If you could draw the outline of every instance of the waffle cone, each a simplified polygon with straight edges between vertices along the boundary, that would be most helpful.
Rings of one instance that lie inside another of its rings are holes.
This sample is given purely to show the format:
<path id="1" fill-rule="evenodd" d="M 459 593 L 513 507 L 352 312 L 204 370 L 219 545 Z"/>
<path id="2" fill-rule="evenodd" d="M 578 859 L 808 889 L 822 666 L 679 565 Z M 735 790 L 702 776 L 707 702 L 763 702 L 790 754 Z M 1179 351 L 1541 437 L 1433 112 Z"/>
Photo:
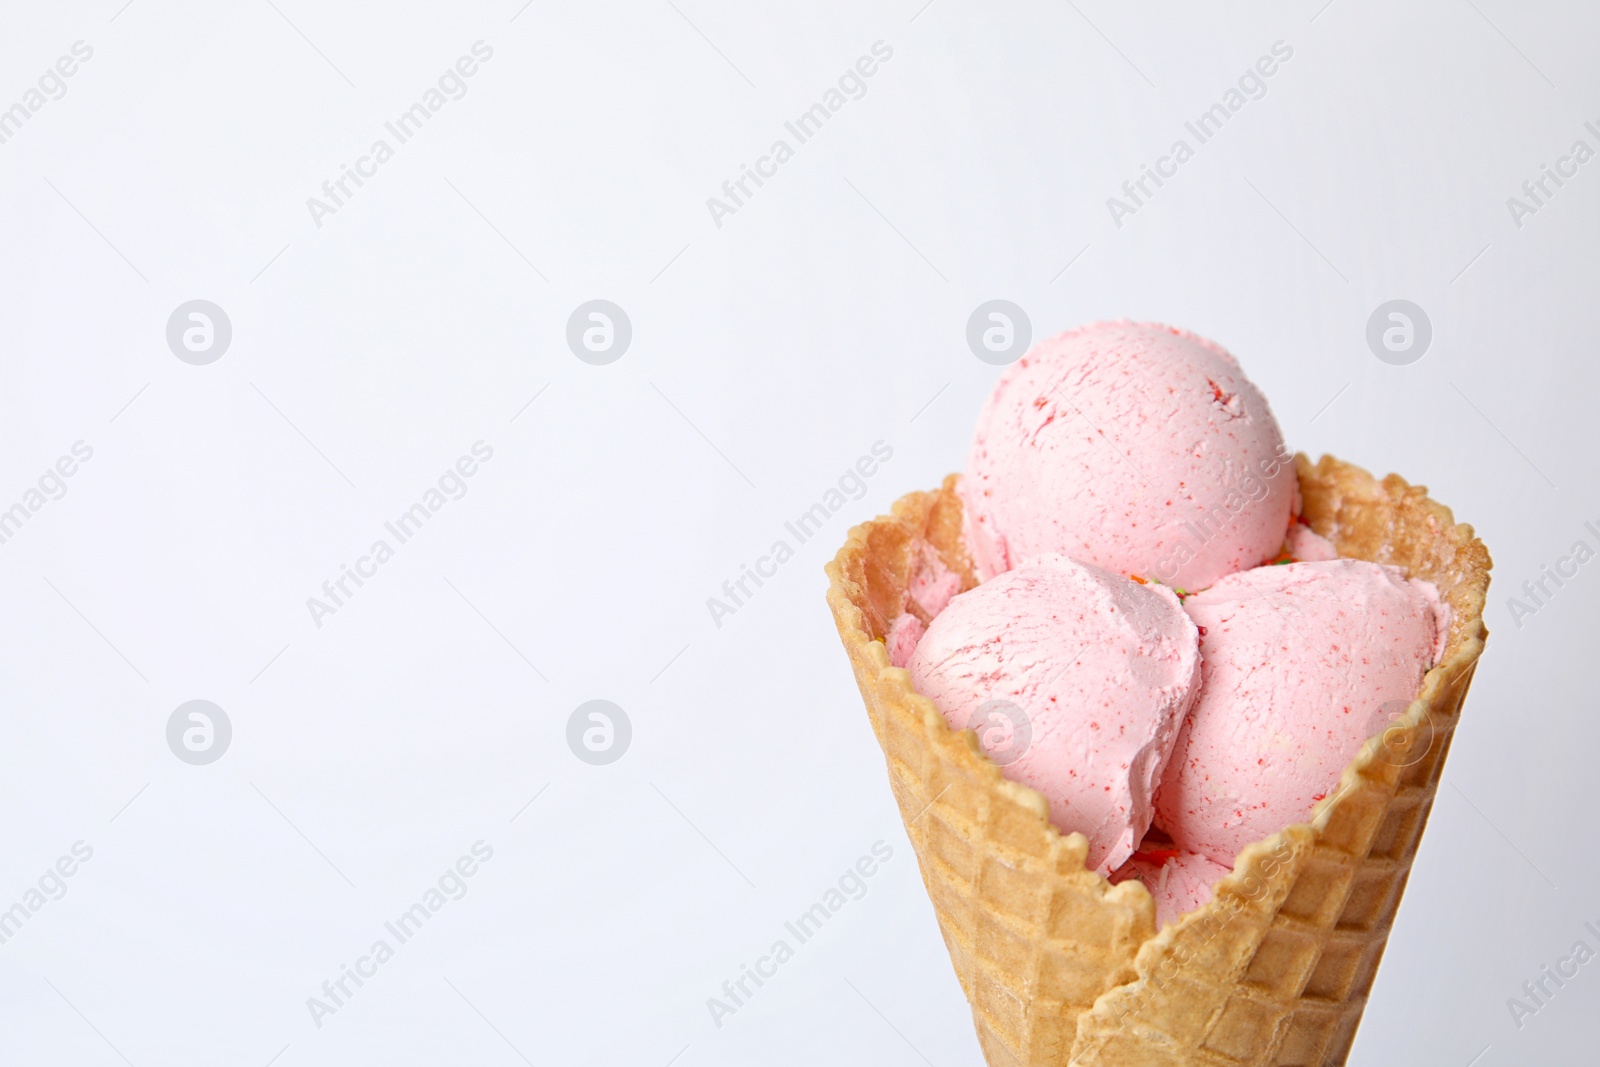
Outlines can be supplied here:
<path id="1" fill-rule="evenodd" d="M 907 591 L 933 551 L 970 588 L 976 582 L 961 539 L 961 510 L 953 475 L 935 492 L 909 494 L 888 515 L 855 527 L 828 569 L 828 599 L 887 765 L 891 784 L 989 1067 L 1323 1067 L 1346 1062 L 1434 796 L 1462 701 L 1487 635 L 1482 618 L 1491 560 L 1471 528 L 1395 474 L 1381 480 L 1329 456 L 1313 465 L 1303 454 L 1296 459 L 1306 521 L 1344 556 L 1389 564 L 1436 584 L 1451 613 L 1443 660 L 1425 675 L 1419 696 L 1388 731 L 1368 741 L 1309 819 L 1245 848 L 1208 903 L 1155 931 L 1153 901 L 1137 879 L 1114 886 L 1085 866 L 1087 839 L 1055 829 L 1042 794 L 1003 778 L 970 731 L 954 732 L 931 701 L 915 692 L 908 671 L 892 667 L 882 639 L 900 613 L 922 611 Z"/>

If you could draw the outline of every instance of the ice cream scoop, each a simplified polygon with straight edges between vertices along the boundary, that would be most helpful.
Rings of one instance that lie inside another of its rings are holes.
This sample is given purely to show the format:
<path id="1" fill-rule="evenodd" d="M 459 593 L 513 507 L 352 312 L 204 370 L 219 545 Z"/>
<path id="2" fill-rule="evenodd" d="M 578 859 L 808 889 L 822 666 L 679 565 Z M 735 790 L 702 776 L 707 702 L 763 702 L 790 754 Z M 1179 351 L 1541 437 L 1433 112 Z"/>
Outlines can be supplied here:
<path id="1" fill-rule="evenodd" d="M 1003 373 L 984 407 L 974 434 L 961 487 L 967 545 L 982 581 L 1041 554 L 1062 553 L 1124 575 L 1136 575 L 1185 589 L 1203 588 L 1229 572 L 1258 566 L 1280 550 L 1295 498 L 1297 480 L 1283 438 L 1265 399 L 1226 350 L 1212 342 L 1169 326 L 1123 322 L 1089 325 L 1041 343 Z"/>
<path id="2" fill-rule="evenodd" d="M 1179 916 L 1210 901 L 1214 884 L 1230 872 L 1230 868 L 1199 854 L 1175 850 L 1154 850 L 1142 848 L 1109 877 L 1114 884 L 1136 877 L 1147 888 L 1155 903 L 1157 929 L 1161 928 Z"/>
<path id="3" fill-rule="evenodd" d="M 1048 801 L 1051 821 L 1063 832 L 1081 831 L 1089 840 L 1088 863 L 1104 875 L 1125 861 L 1150 825 L 1154 789 L 1199 684 L 1198 632 L 1169 588 L 1141 584 L 1063 556 L 1046 556 L 1008 571 L 950 600 L 917 643 L 908 666 L 916 690 L 933 701 L 953 729 L 975 729 L 981 746 L 1006 777 L 1038 790 Z"/>
<path id="4" fill-rule="evenodd" d="M 1335 789 L 1341 772 L 1368 737 L 1378 733 L 1417 696 L 1423 675 L 1439 653 L 1444 635 L 1443 607 L 1432 584 L 1404 577 L 1399 569 L 1349 558 L 1263 567 L 1230 575 L 1183 602 L 1201 635 L 1202 683 L 1156 794 L 1157 822 L 1181 848 L 1229 865 L 1243 846 L 1308 817 L 1316 803 Z"/>

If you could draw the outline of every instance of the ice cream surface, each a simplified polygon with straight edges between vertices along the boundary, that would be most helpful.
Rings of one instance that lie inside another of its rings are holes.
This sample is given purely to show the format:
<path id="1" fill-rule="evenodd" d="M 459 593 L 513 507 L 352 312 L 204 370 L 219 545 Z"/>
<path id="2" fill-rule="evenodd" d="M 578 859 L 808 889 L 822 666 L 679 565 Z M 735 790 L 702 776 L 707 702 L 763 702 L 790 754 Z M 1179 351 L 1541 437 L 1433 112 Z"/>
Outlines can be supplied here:
<path id="1" fill-rule="evenodd" d="M 1331 542 L 1314 532 L 1309 526 L 1297 521 L 1291 524 L 1286 541 L 1286 548 L 1296 561 L 1311 562 L 1320 562 L 1337 558 L 1337 553 Z"/>
<path id="2" fill-rule="evenodd" d="M 1063 832 L 1081 831 L 1089 841 L 1088 864 L 1105 875 L 1126 861 L 1151 823 L 1154 789 L 1199 685 L 1198 631 L 1170 589 L 1138 583 L 1064 556 L 1048 555 L 1005 572 L 952 599 L 930 623 L 909 660 L 915 690 L 933 701 L 953 729 L 975 729 L 984 750 L 1008 778 L 1038 790 L 1048 801 L 1051 821 Z"/>
<path id="3" fill-rule="evenodd" d="M 1141 849 L 1109 877 L 1114 884 L 1136 877 L 1150 893 L 1155 903 L 1157 929 L 1161 928 L 1179 916 L 1210 901 L 1214 884 L 1232 869 L 1199 854 L 1175 850 L 1148 852 Z"/>
<path id="4" fill-rule="evenodd" d="M 1204 588 L 1230 572 L 1254 567 L 1278 554 L 1293 506 L 1297 479 L 1269 404 L 1228 352 L 1211 341 L 1168 326 L 1122 321 L 1085 326 L 1041 343 L 1002 373 L 979 418 L 961 485 L 966 540 L 981 581 L 1046 553 L 1061 553 L 1124 575 L 1137 575 L 1183 589 Z"/>
<path id="5" fill-rule="evenodd" d="M 1444 619 L 1437 592 L 1430 583 L 1406 579 L 1398 569 L 1351 558 L 1263 567 L 1227 576 L 1183 603 L 1201 634 L 1202 684 L 1156 794 L 1157 822 L 1181 848 L 1229 865 L 1243 846 L 1308 817 L 1316 803 L 1336 788 L 1340 774 L 1368 737 L 1380 732 L 1416 698 L 1424 673 L 1435 660 L 1443 641 Z"/>
<path id="6" fill-rule="evenodd" d="M 906 612 L 896 618 L 885 637 L 885 643 L 891 665 L 902 668 L 908 667 L 914 654 L 916 647 L 926 632 L 926 626 L 912 613 Z"/>
<path id="7" fill-rule="evenodd" d="M 918 550 L 916 565 L 906 592 L 904 610 L 894 621 L 884 640 L 892 665 L 903 668 L 907 666 L 916 645 L 927 629 L 923 619 L 937 615 L 960 590 L 961 577 L 943 563 L 936 550 L 924 542 Z"/>

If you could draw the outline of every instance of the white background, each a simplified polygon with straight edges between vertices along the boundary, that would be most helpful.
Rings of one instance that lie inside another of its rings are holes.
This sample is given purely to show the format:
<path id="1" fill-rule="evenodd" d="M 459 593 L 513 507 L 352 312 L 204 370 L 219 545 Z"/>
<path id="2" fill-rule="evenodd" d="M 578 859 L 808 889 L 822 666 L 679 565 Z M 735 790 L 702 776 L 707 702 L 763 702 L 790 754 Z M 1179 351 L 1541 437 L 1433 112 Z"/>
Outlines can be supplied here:
<path id="1" fill-rule="evenodd" d="M 4 257 L 0 287 L 0 509 L 81 439 L 94 456 L 0 551 L 1 909 L 81 839 L 94 855 L 0 950 L 0 1062 L 11 1064 L 879 1064 L 975 1065 L 982 1061 L 824 598 L 821 569 L 850 526 L 961 466 L 972 421 L 997 372 L 965 347 L 966 316 L 993 297 L 1027 308 L 1035 335 L 1126 315 L 1187 326 L 1229 346 L 1271 400 L 1291 444 L 1422 482 L 1481 533 L 1496 559 L 1490 640 L 1351 1062 L 1508 1065 L 1592 1057 L 1600 964 L 1590 964 L 1519 1030 L 1505 1002 L 1600 920 L 1600 868 L 1593 850 L 1595 562 L 1517 627 L 1505 600 L 1599 521 L 1592 323 L 1600 164 L 1593 161 L 1518 229 L 1505 201 L 1600 119 L 1599 17 L 1576 4 L 1467 0 L 1209 5 L 824 3 L 354 4 L 107 0 L 6 7 L 0 39 L 0 108 L 16 102 L 79 39 L 94 57 L 0 149 Z M 1280 39 L 1294 56 L 1147 206 L 1115 227 L 1105 202 Z M 705 1004 L 880 839 L 895 853 L 854 900 L 719 1029 Z M 319 629 L 305 605 L 479 439 L 495 453 L 452 502 Z M 705 604 L 881 438 L 894 459 L 720 629 Z M 439 914 L 319 1029 L 306 1004 L 480 838 L 495 854 Z M 705 202 L 881 39 L 894 56 L 742 209 L 715 226 Z M 306 204 L 480 38 L 494 57 L 335 214 L 315 224 Z M 1433 320 L 1432 348 L 1408 367 L 1382 364 L 1364 343 L 1367 316 L 1391 297 L 1417 301 Z M 580 363 L 563 340 L 572 309 L 599 296 L 627 309 L 633 345 L 609 367 Z M 593 697 L 625 707 L 635 735 L 620 762 L 589 767 L 566 747 L 567 716 Z M 196 697 L 224 707 L 235 736 L 220 762 L 190 767 L 166 747 L 167 717 Z M 234 341 L 217 363 L 191 367 L 167 349 L 167 316 L 196 297 L 226 309 Z"/>

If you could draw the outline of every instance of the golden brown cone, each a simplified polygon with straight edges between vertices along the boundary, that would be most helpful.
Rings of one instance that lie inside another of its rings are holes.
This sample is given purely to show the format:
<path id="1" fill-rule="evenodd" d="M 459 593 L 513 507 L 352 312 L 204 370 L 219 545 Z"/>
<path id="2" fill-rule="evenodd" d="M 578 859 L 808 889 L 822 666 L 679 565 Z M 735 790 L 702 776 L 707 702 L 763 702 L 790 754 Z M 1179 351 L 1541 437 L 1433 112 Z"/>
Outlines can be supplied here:
<path id="1" fill-rule="evenodd" d="M 954 732 L 931 702 L 914 691 L 908 672 L 891 666 L 882 639 L 901 612 L 924 613 L 906 594 L 931 545 L 968 588 L 976 583 L 961 538 L 961 508 L 952 475 L 938 491 L 907 495 L 885 516 L 854 528 L 828 569 L 828 600 L 889 769 L 890 782 L 990 1067 L 1331 1067 L 1345 1063 L 1435 792 L 1461 704 L 1486 637 L 1482 617 L 1491 560 L 1471 528 L 1395 474 L 1381 480 L 1327 455 L 1316 464 L 1296 457 L 1305 519 L 1344 556 L 1391 564 L 1435 584 L 1451 612 L 1444 660 L 1426 674 L 1418 699 L 1385 735 L 1370 739 L 1311 818 L 1244 849 L 1208 904 L 1155 931 L 1153 902 L 1137 879 L 1114 886 L 1085 867 L 1086 839 L 1057 833 L 1041 794 L 1003 778 L 970 731 Z"/>

